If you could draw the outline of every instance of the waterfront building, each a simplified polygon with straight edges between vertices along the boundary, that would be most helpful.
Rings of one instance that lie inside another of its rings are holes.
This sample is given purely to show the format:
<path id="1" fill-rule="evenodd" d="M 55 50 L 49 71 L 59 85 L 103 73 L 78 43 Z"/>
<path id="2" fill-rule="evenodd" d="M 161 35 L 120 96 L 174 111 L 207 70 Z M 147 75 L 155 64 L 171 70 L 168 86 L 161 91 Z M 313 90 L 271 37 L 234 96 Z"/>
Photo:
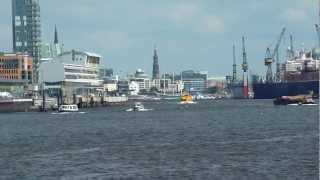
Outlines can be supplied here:
<path id="1" fill-rule="evenodd" d="M 109 80 L 109 79 L 113 79 L 114 77 L 113 78 L 114 73 L 112 68 L 100 68 L 99 71 L 99 75 L 100 79 Z"/>
<path id="2" fill-rule="evenodd" d="M 143 70 L 139 69 L 135 72 L 135 73 L 134 77 L 130 79 L 131 83 L 133 81 L 138 83 L 139 85 L 139 90 L 141 91 L 145 91 L 145 92 L 149 91 L 152 86 L 152 82 L 148 76 Z"/>
<path id="3" fill-rule="evenodd" d="M 62 53 L 62 54 L 52 59 L 42 62 L 39 69 L 40 73 L 40 80 L 46 84 L 46 89 L 50 89 L 55 92 L 54 94 L 62 89 L 65 96 L 71 97 L 75 94 L 80 95 L 87 94 L 97 94 L 97 91 L 103 91 L 103 80 L 99 79 L 99 69 L 102 57 L 100 55 L 93 53 L 73 50 L 71 51 Z"/>
<path id="4" fill-rule="evenodd" d="M 206 91 L 207 89 L 207 82 L 208 72 L 202 71 L 204 72 L 196 72 L 192 70 L 187 70 L 189 71 L 183 71 L 181 74 L 181 78 L 183 82 L 184 89 L 185 91 L 189 91 L 191 93 L 201 93 Z"/>
<path id="5" fill-rule="evenodd" d="M 207 86 L 208 88 L 213 87 L 215 87 L 219 89 L 224 89 L 226 84 L 226 77 L 208 77 L 207 82 Z"/>
<path id="6" fill-rule="evenodd" d="M 32 76 L 33 74 L 32 81 L 37 84 L 38 79 L 38 67 L 41 56 L 40 52 L 41 42 L 41 34 L 40 13 L 40 9 L 39 0 L 12 0 L 12 19 L 13 41 L 13 50 L 16 54 L 17 52 L 22 53 L 26 53 L 33 57 L 33 71 Z"/>
<path id="7" fill-rule="evenodd" d="M 152 77 L 153 81 L 155 79 L 160 79 L 160 75 L 159 64 L 158 59 L 157 50 L 155 47 L 154 51 L 153 62 L 153 72 Z"/>
<path id="8" fill-rule="evenodd" d="M 28 86 L 26 86 L 27 82 L 24 80 L 16 80 L 6 79 L 0 78 L 0 92 L 7 92 L 13 95 L 15 97 L 23 96 L 27 95 L 25 94 L 28 89 Z"/>
<path id="9" fill-rule="evenodd" d="M 76 83 L 82 83 L 90 85 L 101 85 L 102 81 L 99 77 L 99 70 L 100 62 L 102 57 L 97 54 L 88 52 L 84 52 L 72 50 L 73 51 L 66 52 L 50 60 L 41 63 L 40 68 L 40 74 L 44 73 L 41 79 L 45 82 L 55 82 L 62 81 Z"/>
<path id="10" fill-rule="evenodd" d="M 117 81 L 113 79 L 105 79 L 103 83 L 103 88 L 105 92 L 109 93 L 113 93 L 117 91 L 118 89 Z"/>
<path id="11" fill-rule="evenodd" d="M 32 81 L 32 76 L 33 60 L 31 56 L 25 54 L 9 53 L 2 53 L 4 54 L 0 54 L 0 77 L 1 79 L 12 80 L 23 81 L 27 83 L 31 83 Z"/>
<path id="12" fill-rule="evenodd" d="M 129 93 L 129 83 L 131 83 L 127 80 L 120 80 L 117 82 L 117 86 L 118 92 L 120 95 L 128 95 Z"/>
<path id="13" fill-rule="evenodd" d="M 137 82 L 133 81 L 129 83 L 129 95 L 138 95 L 140 91 L 139 86 L 139 84 Z"/>

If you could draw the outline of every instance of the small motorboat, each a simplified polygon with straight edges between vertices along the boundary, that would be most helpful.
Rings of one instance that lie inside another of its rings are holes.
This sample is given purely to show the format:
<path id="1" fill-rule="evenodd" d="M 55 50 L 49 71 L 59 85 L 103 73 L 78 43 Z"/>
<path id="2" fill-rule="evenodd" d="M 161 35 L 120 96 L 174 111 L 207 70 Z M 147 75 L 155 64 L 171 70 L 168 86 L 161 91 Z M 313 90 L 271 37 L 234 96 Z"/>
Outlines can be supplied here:
<path id="1" fill-rule="evenodd" d="M 298 95 L 296 96 L 282 96 L 275 99 L 273 103 L 275 104 L 273 105 L 311 105 L 315 104 L 315 102 L 312 97 L 311 95 Z"/>
<path id="2" fill-rule="evenodd" d="M 127 112 L 136 111 L 149 111 L 153 109 L 148 109 L 144 108 L 144 105 L 140 102 L 136 102 L 134 105 L 134 107 L 126 110 Z"/>
<path id="3" fill-rule="evenodd" d="M 79 112 L 78 106 L 76 105 L 61 105 L 58 109 L 59 112 Z"/>

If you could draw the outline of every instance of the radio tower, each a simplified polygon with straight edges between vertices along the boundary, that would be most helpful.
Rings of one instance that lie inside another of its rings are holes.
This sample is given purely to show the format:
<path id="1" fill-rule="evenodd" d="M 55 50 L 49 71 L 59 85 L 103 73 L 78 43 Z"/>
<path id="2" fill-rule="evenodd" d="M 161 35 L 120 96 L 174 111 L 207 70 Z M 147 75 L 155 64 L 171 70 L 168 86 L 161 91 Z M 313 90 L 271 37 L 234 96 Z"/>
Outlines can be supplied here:
<path id="1" fill-rule="evenodd" d="M 248 76 L 248 72 L 247 72 L 248 70 L 247 55 L 245 47 L 245 39 L 243 35 L 242 40 L 243 56 L 243 62 L 242 66 L 243 74 L 243 96 L 244 98 L 248 98 L 249 96 L 249 89 Z"/>

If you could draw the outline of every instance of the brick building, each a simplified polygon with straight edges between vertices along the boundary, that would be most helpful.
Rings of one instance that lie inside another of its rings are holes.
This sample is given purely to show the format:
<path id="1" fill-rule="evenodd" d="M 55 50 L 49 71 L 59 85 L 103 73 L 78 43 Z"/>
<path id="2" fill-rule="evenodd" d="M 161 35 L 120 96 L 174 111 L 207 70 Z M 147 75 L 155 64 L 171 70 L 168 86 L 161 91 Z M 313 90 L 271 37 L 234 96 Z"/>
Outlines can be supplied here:
<path id="1" fill-rule="evenodd" d="M 32 81 L 32 73 L 33 67 L 32 65 L 33 61 L 31 56 L 22 54 L 16 54 L 12 53 L 14 54 L 0 54 L 0 79 L 15 80 L 22 80 L 31 83 Z"/>

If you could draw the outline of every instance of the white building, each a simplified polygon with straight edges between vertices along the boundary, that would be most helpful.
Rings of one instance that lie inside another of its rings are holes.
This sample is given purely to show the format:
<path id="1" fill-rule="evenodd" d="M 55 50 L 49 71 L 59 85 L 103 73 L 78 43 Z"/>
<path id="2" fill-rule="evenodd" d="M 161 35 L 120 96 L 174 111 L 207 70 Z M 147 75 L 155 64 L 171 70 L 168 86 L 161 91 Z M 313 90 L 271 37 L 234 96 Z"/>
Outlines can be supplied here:
<path id="1" fill-rule="evenodd" d="M 138 83 L 139 87 L 140 92 L 142 90 L 149 91 L 152 86 L 152 82 L 148 76 L 149 75 L 145 74 L 143 70 L 139 69 L 135 72 L 135 74 L 134 78 L 131 78 L 130 82 L 134 82 Z"/>
<path id="2" fill-rule="evenodd" d="M 54 58 L 43 61 L 40 65 L 39 69 L 40 77 L 40 81 L 47 82 L 62 82 L 79 83 L 88 85 L 97 86 L 102 84 L 102 80 L 99 79 L 99 68 L 101 61 L 101 56 L 95 53 L 83 52 L 72 50 L 73 51 L 66 52 Z"/>
<path id="3" fill-rule="evenodd" d="M 137 82 L 133 81 L 129 83 L 129 94 L 132 95 L 138 95 L 139 91 L 140 93 L 139 84 Z"/>

